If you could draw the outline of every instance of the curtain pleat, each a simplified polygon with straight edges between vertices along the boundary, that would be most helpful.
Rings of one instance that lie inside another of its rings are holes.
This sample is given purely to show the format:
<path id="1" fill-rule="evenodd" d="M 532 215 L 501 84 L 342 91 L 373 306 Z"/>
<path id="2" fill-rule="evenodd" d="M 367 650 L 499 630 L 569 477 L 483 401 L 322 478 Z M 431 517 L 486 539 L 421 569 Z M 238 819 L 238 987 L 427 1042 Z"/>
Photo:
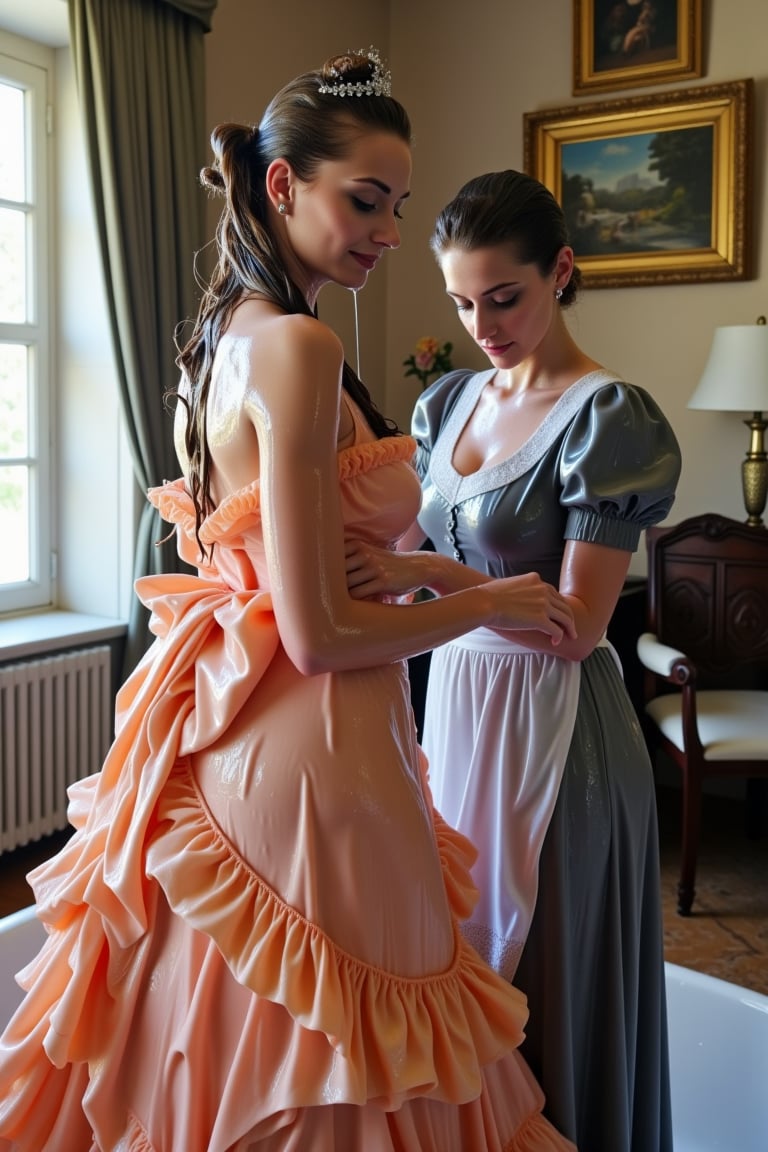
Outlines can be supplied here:
<path id="1" fill-rule="evenodd" d="M 71 42 L 84 127 L 121 398 L 137 483 L 142 491 L 178 474 L 171 417 L 164 405 L 164 395 L 178 386 L 173 335 L 178 323 L 196 315 L 197 296 L 192 260 L 204 242 L 204 198 L 196 178 L 205 161 L 204 37 L 218 0 L 68 0 Z M 137 530 L 134 577 L 180 569 L 173 539 L 163 541 L 163 524 L 154 508 L 145 502 Z M 146 609 L 133 597 L 123 675 L 134 667 L 151 640 Z"/>
<path id="2" fill-rule="evenodd" d="M 205 31 L 210 31 L 213 11 L 217 5 L 217 0 L 160 0 L 164 2 L 170 4 L 186 15 L 196 18 L 202 25 Z"/>

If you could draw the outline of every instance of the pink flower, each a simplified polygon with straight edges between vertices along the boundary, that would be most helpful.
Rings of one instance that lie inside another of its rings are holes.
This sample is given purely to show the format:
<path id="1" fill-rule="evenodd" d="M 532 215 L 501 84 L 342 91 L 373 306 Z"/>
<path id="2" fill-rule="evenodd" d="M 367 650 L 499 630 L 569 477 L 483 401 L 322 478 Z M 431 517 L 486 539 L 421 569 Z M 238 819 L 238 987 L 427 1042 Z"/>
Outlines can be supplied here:
<path id="1" fill-rule="evenodd" d="M 407 369 L 405 376 L 414 375 L 421 381 L 422 388 L 426 387 L 431 376 L 439 376 L 451 370 L 453 366 L 451 360 L 452 343 L 447 342 L 442 345 L 435 337 L 422 337 L 417 341 L 414 352 L 402 362 Z"/>

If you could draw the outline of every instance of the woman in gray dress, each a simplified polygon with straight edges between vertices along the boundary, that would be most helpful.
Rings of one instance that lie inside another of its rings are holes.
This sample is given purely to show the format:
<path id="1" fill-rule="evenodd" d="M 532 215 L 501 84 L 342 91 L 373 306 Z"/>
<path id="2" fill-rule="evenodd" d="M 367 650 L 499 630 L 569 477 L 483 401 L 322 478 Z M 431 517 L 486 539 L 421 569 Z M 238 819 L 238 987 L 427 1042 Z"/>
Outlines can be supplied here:
<path id="1" fill-rule="evenodd" d="M 549 1118 L 585 1152 L 668 1152 L 672 1147 L 655 793 L 650 762 L 616 657 L 604 636 L 643 529 L 664 519 L 673 503 L 681 457 L 674 433 L 651 395 L 597 364 L 576 345 L 562 314 L 575 297 L 580 278 L 560 207 L 544 186 L 527 175 L 509 171 L 480 176 L 467 183 L 438 217 L 431 244 L 462 322 L 491 362 L 489 371 L 451 371 L 424 392 L 412 419 L 424 499 L 418 522 L 392 553 L 355 543 L 348 548 L 348 580 L 355 596 L 401 593 L 425 587 L 442 596 L 493 578 L 534 571 L 558 586 L 575 612 L 577 635 L 554 648 L 545 636 L 479 629 L 436 650 L 431 659 L 423 739 L 436 807 L 478 847 L 474 876 L 481 899 L 463 931 L 489 962 L 528 995 L 530 1015 L 524 1052 L 546 1093 Z M 415 551 L 427 538 L 436 551 Z"/>

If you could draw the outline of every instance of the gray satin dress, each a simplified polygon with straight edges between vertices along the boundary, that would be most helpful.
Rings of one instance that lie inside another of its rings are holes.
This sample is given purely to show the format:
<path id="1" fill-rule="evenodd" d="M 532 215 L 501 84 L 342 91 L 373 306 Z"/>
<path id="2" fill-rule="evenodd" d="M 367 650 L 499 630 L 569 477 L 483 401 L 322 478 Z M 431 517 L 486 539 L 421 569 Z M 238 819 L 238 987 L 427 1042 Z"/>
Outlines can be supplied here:
<path id="1" fill-rule="evenodd" d="M 523 1052 L 545 1092 L 547 1116 L 584 1152 L 670 1152 L 672 1147 L 656 808 L 651 767 L 636 714 L 627 695 L 614 651 L 604 643 L 580 664 L 508 645 L 483 628 L 433 652 L 426 698 L 423 739 L 436 809 L 474 842 L 479 855 L 472 873 L 481 897 L 463 931 L 482 956 L 527 994 L 530 1012 Z M 567 389 L 526 445 L 503 463 L 463 477 L 451 465 L 456 442 L 493 370 L 480 373 L 453 372 L 435 382 L 418 401 L 412 421 L 424 499 L 418 521 L 436 549 L 496 578 L 534 571 L 557 586 L 566 541 L 570 539 L 635 551 L 643 529 L 664 519 L 673 503 L 681 457 L 674 433 L 652 397 L 602 371 L 589 374 Z"/>

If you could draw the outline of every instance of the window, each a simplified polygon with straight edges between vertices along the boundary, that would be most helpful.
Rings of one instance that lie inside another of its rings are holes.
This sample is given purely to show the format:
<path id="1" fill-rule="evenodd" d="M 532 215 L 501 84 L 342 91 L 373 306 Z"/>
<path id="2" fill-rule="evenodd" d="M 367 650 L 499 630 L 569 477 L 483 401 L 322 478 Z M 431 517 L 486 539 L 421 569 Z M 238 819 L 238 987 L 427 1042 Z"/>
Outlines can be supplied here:
<path id="1" fill-rule="evenodd" d="M 53 560 L 51 508 L 50 389 L 49 253 L 48 70 L 40 65 L 0 53 L 0 613 L 50 604 Z"/>

